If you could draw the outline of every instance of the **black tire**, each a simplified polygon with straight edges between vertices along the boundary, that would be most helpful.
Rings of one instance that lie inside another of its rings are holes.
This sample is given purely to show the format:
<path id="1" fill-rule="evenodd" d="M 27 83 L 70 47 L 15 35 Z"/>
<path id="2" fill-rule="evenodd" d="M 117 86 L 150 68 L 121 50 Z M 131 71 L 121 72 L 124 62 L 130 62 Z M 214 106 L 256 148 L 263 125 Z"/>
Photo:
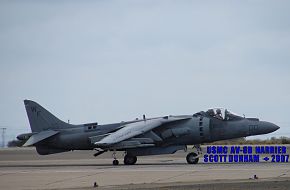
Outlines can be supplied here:
<path id="1" fill-rule="evenodd" d="M 198 155 L 195 153 L 189 153 L 186 157 L 187 163 L 190 164 L 197 164 L 199 160 Z"/>
<path id="2" fill-rule="evenodd" d="M 137 161 L 137 157 L 135 156 L 129 155 L 125 155 L 124 160 L 124 164 L 127 165 L 134 165 Z"/>
<path id="3" fill-rule="evenodd" d="M 113 160 L 113 165 L 119 165 L 119 161 L 117 160 Z"/>

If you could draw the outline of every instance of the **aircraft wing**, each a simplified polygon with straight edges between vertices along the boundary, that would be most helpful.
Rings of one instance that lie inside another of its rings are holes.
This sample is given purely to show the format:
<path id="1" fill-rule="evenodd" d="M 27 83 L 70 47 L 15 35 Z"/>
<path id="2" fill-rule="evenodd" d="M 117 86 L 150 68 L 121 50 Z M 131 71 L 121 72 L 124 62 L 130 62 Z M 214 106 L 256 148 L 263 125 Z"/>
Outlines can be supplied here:
<path id="1" fill-rule="evenodd" d="M 116 149 L 120 147 L 125 148 L 150 146 L 154 146 L 154 143 L 149 140 L 151 139 L 132 138 L 142 134 L 143 134 L 156 128 L 166 123 L 189 119 L 191 117 L 175 117 L 171 116 L 169 117 L 157 118 L 148 120 L 144 120 L 133 123 L 127 124 L 123 126 L 118 130 L 106 136 L 100 140 L 93 143 L 98 147 L 116 147 Z M 144 142 L 145 139 L 145 143 L 141 143 Z"/>

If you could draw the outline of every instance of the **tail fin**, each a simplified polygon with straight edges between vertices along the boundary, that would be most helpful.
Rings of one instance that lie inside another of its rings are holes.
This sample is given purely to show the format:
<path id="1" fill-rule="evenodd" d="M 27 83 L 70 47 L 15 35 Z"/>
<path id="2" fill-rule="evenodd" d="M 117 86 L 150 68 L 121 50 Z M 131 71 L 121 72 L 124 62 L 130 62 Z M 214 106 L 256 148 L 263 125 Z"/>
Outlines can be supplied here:
<path id="1" fill-rule="evenodd" d="M 70 127 L 73 126 L 69 124 L 62 121 L 53 115 L 48 111 L 44 108 L 35 102 L 30 100 L 24 100 L 24 102 L 29 121 L 32 133 L 33 132 L 39 132 L 50 129 L 56 129 Z"/>

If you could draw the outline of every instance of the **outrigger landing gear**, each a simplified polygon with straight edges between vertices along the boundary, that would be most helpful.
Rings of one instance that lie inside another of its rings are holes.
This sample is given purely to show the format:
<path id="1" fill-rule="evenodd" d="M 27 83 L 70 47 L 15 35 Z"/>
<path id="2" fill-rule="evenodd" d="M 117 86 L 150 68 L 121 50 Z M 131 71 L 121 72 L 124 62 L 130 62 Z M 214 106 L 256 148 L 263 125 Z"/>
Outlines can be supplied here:
<path id="1" fill-rule="evenodd" d="M 113 161 L 113 165 L 119 165 L 119 161 L 116 159 L 114 160 Z"/>
<path id="2" fill-rule="evenodd" d="M 188 154 L 187 153 L 186 159 L 188 164 L 197 164 L 199 160 L 199 155 L 203 153 L 202 152 L 200 145 L 194 145 L 194 147 L 192 147 L 196 149 L 198 153 L 192 152 Z"/>
<path id="3" fill-rule="evenodd" d="M 112 155 L 114 159 L 113 161 L 113 165 L 119 165 L 119 162 L 116 157 L 116 152 L 115 149 Z"/>
<path id="4" fill-rule="evenodd" d="M 127 165 L 134 165 L 137 161 L 137 157 L 135 156 L 129 155 L 131 154 L 126 154 L 124 157 L 124 164 Z"/>

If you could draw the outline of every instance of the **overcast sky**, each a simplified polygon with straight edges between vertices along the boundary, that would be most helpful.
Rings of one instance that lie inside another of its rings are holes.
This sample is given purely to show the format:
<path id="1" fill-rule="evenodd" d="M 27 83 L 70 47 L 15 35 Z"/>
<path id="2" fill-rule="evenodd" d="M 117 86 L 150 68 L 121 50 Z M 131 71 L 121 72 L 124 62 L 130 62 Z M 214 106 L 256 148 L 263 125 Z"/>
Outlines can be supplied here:
<path id="1" fill-rule="evenodd" d="M 134 119 L 145 114 L 149 117 L 171 114 L 191 114 L 212 107 L 226 107 L 234 112 L 276 123 L 282 128 L 278 131 L 263 137 L 280 136 L 290 136 L 290 1 L 154 1 L 11 1 L 0 1 L 0 126 L 7 126 L 7 139 L 15 138 L 18 133 L 31 132 L 23 103 L 23 99 L 33 99 L 63 120 L 76 124 L 90 122 L 108 123 Z"/>

